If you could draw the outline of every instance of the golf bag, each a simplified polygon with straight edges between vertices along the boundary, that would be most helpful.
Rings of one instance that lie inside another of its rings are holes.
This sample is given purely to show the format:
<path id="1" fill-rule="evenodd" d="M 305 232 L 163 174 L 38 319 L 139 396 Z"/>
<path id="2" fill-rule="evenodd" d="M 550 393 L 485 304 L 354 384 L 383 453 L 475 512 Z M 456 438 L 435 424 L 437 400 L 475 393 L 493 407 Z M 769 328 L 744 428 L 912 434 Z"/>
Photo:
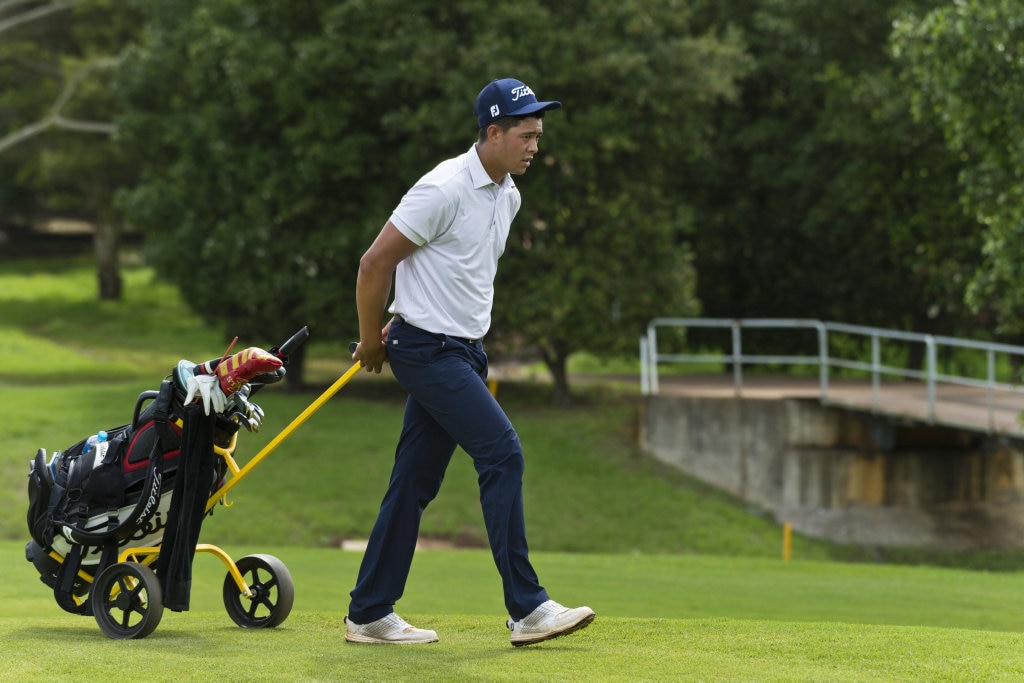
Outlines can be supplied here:
<path id="1" fill-rule="evenodd" d="M 93 577 L 115 562 L 122 547 L 161 547 L 155 568 L 163 590 L 163 603 L 172 610 L 187 610 L 191 578 L 191 564 L 207 502 L 224 479 L 227 463 L 215 455 L 215 446 L 229 447 L 242 422 L 251 430 L 263 416 L 258 406 L 249 402 L 249 382 L 257 373 L 263 382 L 278 381 L 285 373 L 281 361 L 265 351 L 251 348 L 236 355 L 198 365 L 182 360 L 156 391 L 142 392 L 136 402 L 132 422 L 106 430 L 107 441 L 91 445 L 85 438 L 48 458 L 45 449 L 40 449 L 30 464 L 27 522 L 31 538 L 26 547 L 26 559 L 34 564 L 43 583 L 53 589 L 57 604 L 70 613 L 92 614 L 88 597 Z M 200 374 L 218 375 L 220 396 L 225 401 L 213 411 L 190 398 L 191 379 Z M 230 389 L 232 402 L 228 407 L 222 388 Z M 223 414 L 229 406 L 232 417 Z"/>

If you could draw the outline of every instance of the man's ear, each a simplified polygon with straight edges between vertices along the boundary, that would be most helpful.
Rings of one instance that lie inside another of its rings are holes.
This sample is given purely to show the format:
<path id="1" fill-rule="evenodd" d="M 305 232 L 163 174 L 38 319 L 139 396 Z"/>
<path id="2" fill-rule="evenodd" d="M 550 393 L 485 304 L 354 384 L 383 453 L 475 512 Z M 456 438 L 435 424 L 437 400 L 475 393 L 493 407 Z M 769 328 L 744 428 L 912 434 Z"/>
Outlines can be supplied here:
<path id="1" fill-rule="evenodd" d="M 490 124 L 487 129 L 486 136 L 488 142 L 497 142 L 503 132 L 500 126 L 496 124 Z"/>

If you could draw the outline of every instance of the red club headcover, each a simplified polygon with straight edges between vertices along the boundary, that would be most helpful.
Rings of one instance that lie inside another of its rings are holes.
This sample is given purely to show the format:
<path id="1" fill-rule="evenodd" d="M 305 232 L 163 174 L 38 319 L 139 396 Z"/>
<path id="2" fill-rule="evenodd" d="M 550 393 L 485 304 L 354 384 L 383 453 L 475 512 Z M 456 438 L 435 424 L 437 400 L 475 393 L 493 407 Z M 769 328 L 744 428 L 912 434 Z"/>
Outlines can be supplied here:
<path id="1" fill-rule="evenodd" d="M 277 357 L 258 347 L 250 347 L 225 359 L 218 364 L 216 371 L 221 389 L 226 396 L 230 396 L 255 376 L 274 371 L 282 366 L 282 361 Z"/>

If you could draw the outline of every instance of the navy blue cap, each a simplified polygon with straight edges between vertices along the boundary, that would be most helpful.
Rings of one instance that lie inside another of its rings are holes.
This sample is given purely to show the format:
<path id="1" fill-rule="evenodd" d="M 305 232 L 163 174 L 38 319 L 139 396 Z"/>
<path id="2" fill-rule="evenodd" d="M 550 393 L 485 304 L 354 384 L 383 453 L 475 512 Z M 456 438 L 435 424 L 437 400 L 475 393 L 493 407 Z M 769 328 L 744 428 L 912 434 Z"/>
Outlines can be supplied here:
<path id="1" fill-rule="evenodd" d="M 474 110 L 480 128 L 484 128 L 500 118 L 507 116 L 523 116 L 561 107 L 561 103 L 556 101 L 540 102 L 531 88 L 516 78 L 496 79 L 485 86 L 476 99 Z"/>

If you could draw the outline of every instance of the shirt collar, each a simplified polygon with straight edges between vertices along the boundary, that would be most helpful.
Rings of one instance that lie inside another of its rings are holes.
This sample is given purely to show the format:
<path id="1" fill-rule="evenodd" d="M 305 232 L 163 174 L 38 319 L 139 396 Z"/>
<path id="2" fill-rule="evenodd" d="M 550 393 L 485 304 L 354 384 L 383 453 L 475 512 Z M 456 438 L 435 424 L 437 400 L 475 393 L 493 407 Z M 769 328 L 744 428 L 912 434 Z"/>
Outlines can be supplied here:
<path id="1" fill-rule="evenodd" d="M 474 188 L 479 189 L 491 185 L 495 185 L 500 188 L 506 189 L 515 187 L 514 182 L 509 174 L 505 175 L 501 183 L 494 183 L 484 168 L 475 143 L 470 149 L 468 153 L 469 159 L 469 168 Z"/>

